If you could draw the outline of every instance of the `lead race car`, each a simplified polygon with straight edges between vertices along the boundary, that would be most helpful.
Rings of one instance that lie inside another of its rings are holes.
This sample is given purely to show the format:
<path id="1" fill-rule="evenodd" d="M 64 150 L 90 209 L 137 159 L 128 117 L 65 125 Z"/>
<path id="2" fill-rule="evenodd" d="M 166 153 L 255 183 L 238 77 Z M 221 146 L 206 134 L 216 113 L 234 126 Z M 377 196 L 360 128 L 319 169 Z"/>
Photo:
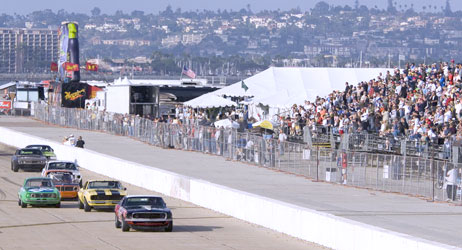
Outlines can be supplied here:
<path id="1" fill-rule="evenodd" d="M 121 183 L 119 181 L 111 180 L 90 180 L 85 183 L 78 193 L 79 209 L 84 209 L 85 212 L 89 212 L 93 209 L 113 209 L 119 202 L 123 198 L 127 195 L 126 188 L 122 187 Z"/>
<path id="2" fill-rule="evenodd" d="M 59 208 L 61 204 L 60 202 L 61 200 L 60 194 L 54 185 L 54 184 L 50 178 L 38 177 L 34 177 L 32 178 L 27 178 L 24 182 L 18 193 L 18 205 L 25 209 L 29 205 L 53 205 Z"/>
<path id="3" fill-rule="evenodd" d="M 43 154 L 41 150 L 32 148 L 24 148 L 22 149 L 18 149 L 12 157 L 11 160 L 11 170 L 15 172 L 19 172 L 19 169 L 38 170 L 42 170 L 46 164 L 47 163 L 47 159 Z"/>
<path id="4" fill-rule="evenodd" d="M 147 196 L 136 195 L 132 196 L 127 196 L 121 200 L 115 208 L 115 228 L 122 228 L 122 231 L 129 231 L 130 228 L 137 229 L 150 229 L 159 228 L 171 233 L 173 229 L 173 223 L 172 214 L 162 198 L 157 196 Z"/>

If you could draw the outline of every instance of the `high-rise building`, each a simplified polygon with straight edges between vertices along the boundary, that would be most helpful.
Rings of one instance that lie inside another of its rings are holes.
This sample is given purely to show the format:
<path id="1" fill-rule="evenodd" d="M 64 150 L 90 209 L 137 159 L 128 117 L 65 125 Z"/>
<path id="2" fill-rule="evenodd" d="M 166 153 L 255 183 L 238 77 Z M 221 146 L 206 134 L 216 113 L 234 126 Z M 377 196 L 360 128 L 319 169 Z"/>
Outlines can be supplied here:
<path id="1" fill-rule="evenodd" d="M 396 13 L 397 9 L 396 11 L 396 8 L 393 3 L 393 0 L 388 0 L 387 12 L 388 11 L 390 13 Z"/>
<path id="2" fill-rule="evenodd" d="M 10 73 L 49 72 L 50 68 L 50 62 L 57 61 L 58 55 L 58 34 L 57 29 L 38 29 L 16 28 L 0 28 L 0 73 Z"/>

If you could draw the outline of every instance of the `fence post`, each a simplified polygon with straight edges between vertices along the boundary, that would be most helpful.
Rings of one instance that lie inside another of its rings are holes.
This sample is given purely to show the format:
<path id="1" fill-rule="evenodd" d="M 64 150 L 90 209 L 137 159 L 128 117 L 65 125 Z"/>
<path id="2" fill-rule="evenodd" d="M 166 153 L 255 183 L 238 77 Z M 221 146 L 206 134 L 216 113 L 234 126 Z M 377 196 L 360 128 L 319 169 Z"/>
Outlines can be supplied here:
<path id="1" fill-rule="evenodd" d="M 376 167 L 376 190 L 378 189 L 379 173 L 379 154 L 375 155 L 377 156 Z"/>
<path id="2" fill-rule="evenodd" d="M 316 148 L 316 181 L 319 181 L 319 145 L 317 145 Z"/>
<path id="3" fill-rule="evenodd" d="M 431 174 L 432 178 L 431 176 L 432 182 L 432 202 L 434 202 L 435 192 L 435 177 L 434 179 L 435 169 L 433 159 L 431 159 L 430 168 L 431 166 Z"/>

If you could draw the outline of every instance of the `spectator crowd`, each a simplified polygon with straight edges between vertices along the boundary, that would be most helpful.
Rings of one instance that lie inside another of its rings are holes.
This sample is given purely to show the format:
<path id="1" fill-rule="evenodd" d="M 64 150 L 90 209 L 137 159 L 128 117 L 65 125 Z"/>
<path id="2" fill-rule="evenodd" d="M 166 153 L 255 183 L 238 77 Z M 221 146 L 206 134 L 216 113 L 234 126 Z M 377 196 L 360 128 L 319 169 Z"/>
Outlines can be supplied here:
<path id="1" fill-rule="evenodd" d="M 408 64 L 403 70 L 396 69 L 367 82 L 361 82 L 356 86 L 346 83 L 344 91 L 335 91 L 326 97 L 318 97 L 314 102 L 306 101 L 304 105 L 294 105 L 291 109 L 288 116 L 284 118 L 284 123 L 292 124 L 290 134 L 297 134 L 302 132 L 299 128 L 307 125 L 313 128 L 329 128 L 336 133 L 340 134 L 347 133 L 371 133 L 396 139 L 404 137 L 413 140 L 431 143 L 442 144 L 446 141 L 460 140 L 462 136 L 462 125 L 461 121 L 462 107 L 462 98 L 460 89 L 462 88 L 462 65 L 452 62 L 427 65 Z"/>
<path id="2" fill-rule="evenodd" d="M 306 125 L 313 131 L 323 133 L 330 131 L 339 135 L 346 133 L 372 134 L 381 137 L 389 138 L 395 142 L 402 138 L 425 143 L 442 144 L 462 141 L 462 98 L 461 94 L 462 82 L 462 65 L 453 61 L 430 64 L 408 64 L 402 69 L 394 69 L 367 82 L 361 82 L 356 85 L 347 82 L 343 90 L 335 91 L 324 97 L 318 97 L 313 101 L 306 101 L 301 105 L 294 105 L 272 121 L 282 129 L 275 132 L 286 134 L 289 139 L 303 136 L 303 129 Z M 181 124 L 213 125 L 213 121 L 228 118 L 238 121 L 241 125 L 241 129 L 249 128 L 248 124 L 258 121 L 253 117 L 244 120 L 245 112 L 242 108 L 227 108 L 216 111 L 200 109 L 177 105 L 174 114 L 164 118 L 144 117 L 154 121 Z M 121 120 L 122 124 L 132 127 L 137 119 L 135 115 L 115 115 L 109 119 Z M 131 130 L 126 132 L 131 135 Z"/>

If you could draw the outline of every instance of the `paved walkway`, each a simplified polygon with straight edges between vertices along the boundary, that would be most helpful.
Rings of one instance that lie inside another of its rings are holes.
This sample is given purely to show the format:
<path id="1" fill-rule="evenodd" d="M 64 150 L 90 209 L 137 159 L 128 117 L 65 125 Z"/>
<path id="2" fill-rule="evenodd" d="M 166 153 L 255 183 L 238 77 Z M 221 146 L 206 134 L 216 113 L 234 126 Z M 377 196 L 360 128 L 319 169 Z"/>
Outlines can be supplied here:
<path id="1" fill-rule="evenodd" d="M 434 203 L 407 196 L 360 189 L 333 184 L 313 182 L 304 178 L 246 164 L 228 161 L 221 157 L 198 153 L 164 149 L 159 148 L 125 137 L 111 135 L 99 132 L 94 132 L 51 126 L 26 118 L 0 117 L 0 126 L 9 128 L 55 141 L 61 141 L 64 136 L 71 134 L 84 137 L 86 148 L 99 152 L 128 160 L 223 185 L 236 189 L 260 195 L 320 211 L 398 232 L 455 246 L 462 247 L 462 238 L 460 234 L 462 230 L 462 207 L 444 203 Z"/>

